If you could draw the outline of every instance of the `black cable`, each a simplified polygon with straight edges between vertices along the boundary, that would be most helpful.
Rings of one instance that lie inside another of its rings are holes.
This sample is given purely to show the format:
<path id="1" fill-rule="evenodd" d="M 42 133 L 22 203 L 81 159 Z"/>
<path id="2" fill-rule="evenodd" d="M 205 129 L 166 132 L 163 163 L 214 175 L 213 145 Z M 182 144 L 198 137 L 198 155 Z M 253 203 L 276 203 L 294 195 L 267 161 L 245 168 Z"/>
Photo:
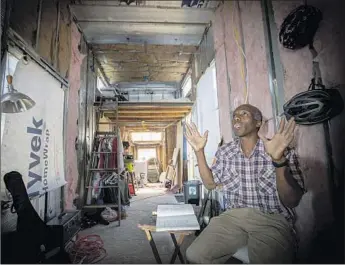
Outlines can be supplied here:
<path id="1" fill-rule="evenodd" d="M 3 60 L 5 53 L 6 52 L 8 48 L 8 43 L 7 45 L 8 39 L 8 30 L 10 27 L 10 16 L 12 11 L 12 7 L 13 1 L 11 0 L 7 0 L 6 3 L 5 9 L 4 24 L 2 31 L 1 42 L 1 61 Z"/>
<path id="2" fill-rule="evenodd" d="M 322 122 L 324 133 L 325 144 L 326 152 L 326 158 L 327 170 L 328 182 L 330 193 L 332 208 L 332 213 L 335 220 L 337 215 L 336 213 L 338 207 L 337 198 L 337 191 L 335 175 L 335 167 L 333 159 L 333 152 L 330 133 L 330 125 L 329 121 Z M 309 43 L 309 50 L 311 51 L 313 58 L 313 81 L 318 83 L 314 85 L 322 86 L 325 89 L 322 81 L 321 74 L 318 62 L 314 62 L 314 60 L 318 55 L 318 54 L 313 45 L 313 43 Z"/>

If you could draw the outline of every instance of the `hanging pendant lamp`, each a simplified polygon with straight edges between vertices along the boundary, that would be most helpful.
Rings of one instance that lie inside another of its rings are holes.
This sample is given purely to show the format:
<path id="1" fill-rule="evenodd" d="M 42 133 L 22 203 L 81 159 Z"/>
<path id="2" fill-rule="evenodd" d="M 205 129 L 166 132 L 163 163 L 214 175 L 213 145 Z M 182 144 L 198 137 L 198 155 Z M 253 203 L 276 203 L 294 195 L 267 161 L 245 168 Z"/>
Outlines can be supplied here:
<path id="1" fill-rule="evenodd" d="M 30 109 L 34 106 L 35 106 L 35 102 L 28 96 L 24 94 L 19 92 L 15 89 L 14 88 L 12 83 L 14 78 L 10 75 L 8 75 L 7 78 L 8 88 L 8 92 L 2 95 L 1 98 L 1 107 L 2 113 L 18 113 L 26 111 Z"/>

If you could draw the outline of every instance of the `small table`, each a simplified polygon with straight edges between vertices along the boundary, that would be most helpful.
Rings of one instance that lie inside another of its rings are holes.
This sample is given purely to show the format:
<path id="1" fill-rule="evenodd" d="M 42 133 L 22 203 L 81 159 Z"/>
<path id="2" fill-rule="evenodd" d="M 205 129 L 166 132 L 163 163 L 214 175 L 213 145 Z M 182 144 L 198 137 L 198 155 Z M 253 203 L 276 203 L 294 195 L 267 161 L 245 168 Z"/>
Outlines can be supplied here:
<path id="1" fill-rule="evenodd" d="M 182 254 L 180 250 L 180 246 L 181 246 L 186 235 L 190 235 L 196 231 L 163 231 L 169 233 L 171 237 L 175 247 L 174 252 L 171 258 L 170 263 L 170 264 L 174 264 L 176 260 L 177 256 L 178 256 L 182 264 L 186 263 Z M 155 243 L 152 236 L 152 232 L 156 232 L 156 226 L 150 225 L 138 225 L 139 228 L 145 232 L 147 239 L 149 242 L 153 253 L 157 263 L 162 264 L 161 258 L 160 257 Z M 175 235 L 179 235 L 177 240 Z"/>

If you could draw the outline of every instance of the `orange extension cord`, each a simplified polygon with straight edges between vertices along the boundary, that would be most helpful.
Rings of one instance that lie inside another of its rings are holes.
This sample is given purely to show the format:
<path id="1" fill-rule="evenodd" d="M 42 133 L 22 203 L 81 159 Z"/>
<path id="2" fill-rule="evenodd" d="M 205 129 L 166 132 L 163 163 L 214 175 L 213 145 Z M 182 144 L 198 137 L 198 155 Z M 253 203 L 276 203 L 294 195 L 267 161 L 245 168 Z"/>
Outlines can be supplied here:
<path id="1" fill-rule="evenodd" d="M 73 243 L 71 247 L 68 251 L 72 259 L 72 263 L 88 263 L 86 264 L 96 263 L 100 261 L 106 257 L 107 253 L 105 249 L 104 248 L 104 243 L 100 236 L 98 235 L 88 235 L 79 238 Z"/>

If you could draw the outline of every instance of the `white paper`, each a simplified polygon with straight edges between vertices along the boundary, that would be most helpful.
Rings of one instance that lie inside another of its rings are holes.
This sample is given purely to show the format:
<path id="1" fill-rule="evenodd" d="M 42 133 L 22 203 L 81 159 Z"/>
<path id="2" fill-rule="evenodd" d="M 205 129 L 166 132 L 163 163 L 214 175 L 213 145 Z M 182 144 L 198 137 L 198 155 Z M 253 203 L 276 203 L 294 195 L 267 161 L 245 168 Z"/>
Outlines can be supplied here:
<path id="1" fill-rule="evenodd" d="M 199 230 L 200 228 L 199 224 L 195 215 L 185 215 L 181 216 L 163 216 L 157 217 L 156 227 L 156 231 L 160 232 L 165 231 L 192 231 Z"/>
<path id="2" fill-rule="evenodd" d="M 156 231 L 160 232 L 165 231 L 192 231 L 199 230 L 200 228 L 199 224 L 195 215 L 192 205 L 188 204 L 176 204 L 174 205 L 158 205 L 157 212 Z"/>
<path id="3" fill-rule="evenodd" d="M 191 204 L 172 204 L 170 205 L 158 205 L 157 210 L 157 216 L 173 216 L 190 215 L 194 215 L 194 210 Z"/>

